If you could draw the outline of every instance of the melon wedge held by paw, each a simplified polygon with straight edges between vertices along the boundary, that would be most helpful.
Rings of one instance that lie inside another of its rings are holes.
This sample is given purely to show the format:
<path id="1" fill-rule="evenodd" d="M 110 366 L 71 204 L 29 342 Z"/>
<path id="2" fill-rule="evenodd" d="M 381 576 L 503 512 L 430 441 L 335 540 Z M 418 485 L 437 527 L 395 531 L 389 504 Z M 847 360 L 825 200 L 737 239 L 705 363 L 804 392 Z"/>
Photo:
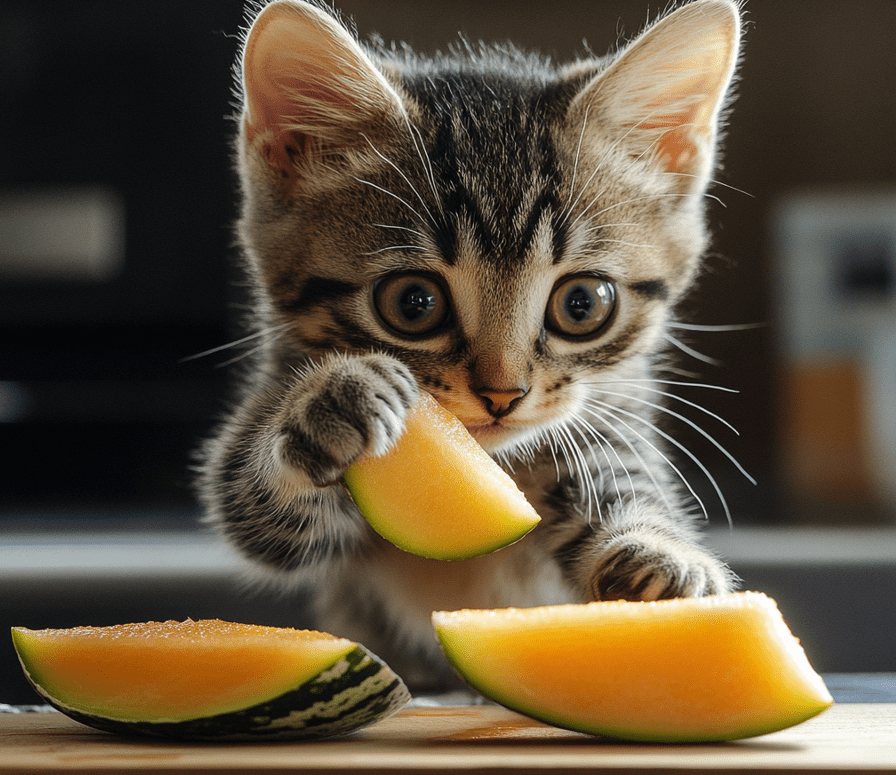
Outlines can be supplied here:
<path id="1" fill-rule="evenodd" d="M 143 734 L 195 740 L 233 739 L 316 738 L 348 733 L 392 714 L 411 698 L 404 684 L 383 662 L 354 642 L 320 632 L 230 623 L 218 620 L 190 620 L 62 629 L 33 630 L 13 627 L 13 641 L 28 680 L 46 701 L 76 720 L 99 729 L 126 734 Z"/>
<path id="2" fill-rule="evenodd" d="M 556 726 L 623 739 L 656 742 L 706 742 L 740 739 L 777 731 L 802 722 L 826 710 L 834 701 L 785 623 L 774 601 L 761 593 L 734 593 L 712 597 L 651 602 L 617 601 L 523 609 L 471 610 L 433 613 L 433 623 L 444 652 L 461 676 L 483 695 L 514 710 Z"/>
<path id="3" fill-rule="evenodd" d="M 384 456 L 366 459 L 350 467 L 345 476 L 346 485 L 361 513 L 379 534 L 401 549 L 427 558 L 443 560 L 463 560 L 492 552 L 518 540 L 535 527 L 540 518 L 508 474 L 501 469 L 472 437 L 460 421 L 428 394 L 422 394 L 408 416 L 405 432 L 394 447 Z"/>

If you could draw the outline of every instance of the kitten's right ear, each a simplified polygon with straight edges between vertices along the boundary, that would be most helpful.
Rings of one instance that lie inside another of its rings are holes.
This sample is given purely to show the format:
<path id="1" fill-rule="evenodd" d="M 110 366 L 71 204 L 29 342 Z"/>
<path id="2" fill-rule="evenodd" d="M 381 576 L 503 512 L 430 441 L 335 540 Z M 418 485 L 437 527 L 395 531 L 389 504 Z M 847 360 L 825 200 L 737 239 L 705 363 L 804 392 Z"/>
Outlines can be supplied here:
<path id="1" fill-rule="evenodd" d="M 736 0 L 693 0 L 662 18 L 624 49 L 606 70 L 595 76 L 574 99 L 569 111 L 577 126 L 604 126 L 618 135 L 620 149 L 626 149 L 632 158 L 645 161 L 659 170 L 678 176 L 677 187 L 686 193 L 701 193 L 708 182 L 714 161 L 721 117 L 738 58 L 740 35 L 740 11 Z M 590 123 L 586 121 L 590 110 L 592 118 Z"/>
<path id="2" fill-rule="evenodd" d="M 257 146 L 275 172 L 289 188 L 315 160 L 344 151 L 347 146 L 358 143 L 363 129 L 403 110 L 401 99 L 353 38 L 332 16 L 306 3 L 295 0 L 276 0 L 259 12 L 247 35 L 240 63 L 244 101 L 244 141 L 248 148 Z"/>

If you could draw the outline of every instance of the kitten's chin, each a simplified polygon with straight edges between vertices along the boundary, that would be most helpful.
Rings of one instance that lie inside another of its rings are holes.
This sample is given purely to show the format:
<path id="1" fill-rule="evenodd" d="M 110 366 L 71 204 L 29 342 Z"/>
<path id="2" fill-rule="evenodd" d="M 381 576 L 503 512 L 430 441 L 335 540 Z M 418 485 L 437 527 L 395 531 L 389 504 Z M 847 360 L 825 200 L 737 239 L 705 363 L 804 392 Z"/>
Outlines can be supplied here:
<path id="1" fill-rule="evenodd" d="M 486 452 L 493 454 L 516 446 L 532 435 L 531 429 L 521 428 L 509 428 L 502 425 L 492 424 L 466 425 L 467 430 Z"/>

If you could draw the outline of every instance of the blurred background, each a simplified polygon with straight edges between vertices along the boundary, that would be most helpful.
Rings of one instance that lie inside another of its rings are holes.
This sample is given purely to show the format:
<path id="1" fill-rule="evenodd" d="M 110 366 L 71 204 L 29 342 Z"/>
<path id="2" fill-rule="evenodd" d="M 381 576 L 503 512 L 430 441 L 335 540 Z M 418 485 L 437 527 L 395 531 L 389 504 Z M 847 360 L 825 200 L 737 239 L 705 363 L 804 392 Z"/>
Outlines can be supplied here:
<path id="1" fill-rule="evenodd" d="M 191 357 L 238 339 L 242 294 L 231 238 L 237 198 L 230 160 L 233 66 L 244 9 L 241 0 L 159 0 L 146 4 L 109 0 L 0 2 L 0 250 L 0 603 L 3 622 L 38 627 L 204 615 L 301 626 L 301 605 L 242 590 L 234 557 L 199 528 L 189 471 L 192 451 L 226 403 L 231 350 Z M 896 651 L 881 650 L 879 634 L 896 635 L 896 613 L 872 604 L 896 594 L 896 211 L 896 59 L 889 30 L 896 28 L 896 4 L 885 0 L 818 0 L 811 4 L 749 0 L 742 76 L 709 211 L 716 237 L 698 286 L 682 310 L 687 321 L 720 330 L 678 330 L 681 369 L 689 380 L 732 388 L 736 393 L 684 387 L 680 394 L 724 418 L 740 431 L 739 437 L 705 414 L 691 413 L 759 482 L 751 485 L 709 441 L 679 424 L 675 434 L 711 471 L 731 507 L 733 531 L 705 476 L 682 460 L 709 509 L 712 540 L 746 582 L 777 596 L 796 632 L 814 644 L 819 670 L 896 670 Z M 601 54 L 630 37 L 667 5 L 647 0 L 490 0 L 396 0 L 347 0 L 338 5 L 360 29 L 429 51 L 457 38 L 512 41 L 566 60 L 588 47 Z M 0 681 L 11 697 L 21 689 L 15 677 Z"/>

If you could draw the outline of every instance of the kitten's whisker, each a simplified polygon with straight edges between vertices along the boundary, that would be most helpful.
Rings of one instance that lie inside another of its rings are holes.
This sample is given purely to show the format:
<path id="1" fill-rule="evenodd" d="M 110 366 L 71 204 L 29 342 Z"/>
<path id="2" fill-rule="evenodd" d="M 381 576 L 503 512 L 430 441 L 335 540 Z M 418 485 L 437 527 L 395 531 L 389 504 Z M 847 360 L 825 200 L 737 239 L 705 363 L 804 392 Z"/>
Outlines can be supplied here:
<path id="1" fill-rule="evenodd" d="M 723 362 L 710 356 L 705 355 L 685 344 L 675 337 L 668 333 L 664 333 L 663 336 L 667 341 L 686 354 L 696 359 L 713 366 L 722 366 Z"/>
<path id="2" fill-rule="evenodd" d="M 580 484 L 580 489 L 586 497 L 587 504 L 586 511 L 588 525 L 592 524 L 592 515 L 594 503 L 596 502 L 599 521 L 603 521 L 599 503 L 594 492 L 594 480 L 581 447 L 576 443 L 569 428 L 563 425 L 558 429 L 568 443 L 571 454 L 576 464 L 576 478 Z"/>
<path id="3" fill-rule="evenodd" d="M 366 134 L 361 133 L 361 137 L 365 140 L 376 155 L 396 171 L 405 182 L 421 204 L 430 222 L 436 227 L 437 223 L 432 213 L 423 197 L 405 173 L 392 160 L 388 158 L 377 149 Z"/>
<path id="4" fill-rule="evenodd" d="M 638 379 L 634 378 L 632 379 L 602 379 L 594 383 L 603 385 L 608 384 L 660 384 L 674 386 L 690 387 L 707 389 L 730 393 L 739 393 L 737 389 L 706 383 L 701 383 L 658 379 L 654 378 Z"/>
<path id="5" fill-rule="evenodd" d="M 355 181 L 368 186 L 395 199 L 403 205 L 421 221 L 428 220 L 424 216 L 402 197 L 387 189 L 363 178 L 354 177 Z M 428 219 L 434 224 L 431 214 Z"/>
<path id="6" fill-rule="evenodd" d="M 562 226 L 566 221 L 573 208 L 578 204 L 585 192 L 597 173 L 601 171 L 606 160 L 615 149 L 628 138 L 630 134 L 640 127 L 640 125 L 653 116 L 651 114 L 633 125 L 609 147 L 598 161 L 594 169 L 588 179 L 582 187 L 579 194 L 573 202 L 568 207 L 560 225 Z M 586 214 L 596 199 L 603 195 L 605 189 L 600 191 L 592 201 L 573 221 L 570 228 L 576 225 Z"/>
<path id="7" fill-rule="evenodd" d="M 717 185 L 751 198 L 755 198 L 755 195 L 726 183 L 710 177 L 707 182 L 712 185 Z M 700 176 L 690 173 L 675 171 L 666 171 L 661 174 L 693 178 L 699 178 Z"/>
<path id="8" fill-rule="evenodd" d="M 600 420 L 601 424 L 614 433 L 616 437 L 620 439 L 634 456 L 644 473 L 654 486 L 654 490 L 667 508 L 671 511 L 673 508 L 666 494 L 666 488 L 660 484 L 653 472 L 653 467 L 647 463 L 637 446 L 612 422 L 608 418 L 608 416 L 628 429 L 634 436 L 642 441 L 656 453 L 677 475 L 685 484 L 692 493 L 697 502 L 702 506 L 702 501 L 690 487 L 682 474 L 667 456 L 644 436 L 634 429 L 622 419 L 599 407 L 589 405 L 586 412 Z M 631 485 L 634 491 L 634 485 L 627 467 L 623 465 L 629 478 Z M 586 423 L 592 424 L 583 418 Z"/>
<path id="9" fill-rule="evenodd" d="M 564 460 L 566 471 L 572 475 L 572 465 L 568 451 L 562 441 L 562 438 L 556 428 L 551 428 L 549 431 L 553 445 L 558 448 Z M 558 468 L 558 482 L 560 478 L 560 473 Z"/>
<path id="10" fill-rule="evenodd" d="M 622 497 L 617 476 L 616 469 L 607 452 L 607 446 L 612 451 L 622 470 L 628 478 L 633 504 L 637 505 L 637 495 L 631 475 L 614 446 L 588 422 L 583 418 L 574 416 L 572 420 L 577 432 L 588 446 L 593 455 L 593 448 L 585 437 L 586 433 L 592 437 L 600 450 L 610 472 L 616 494 L 621 503 Z M 601 472 L 601 479 L 604 475 L 600 468 Z"/>
<path id="11" fill-rule="evenodd" d="M 656 424 L 649 421 L 632 412 L 616 407 L 595 399 L 589 399 L 589 406 L 594 405 L 600 407 L 605 411 L 611 411 L 616 418 L 621 414 L 636 420 L 649 428 L 672 444 L 690 458 L 694 464 L 698 467 L 710 483 L 721 503 L 729 525 L 733 524 L 728 504 L 716 480 L 708 469 L 690 450 L 669 434 L 660 429 Z M 685 482 L 692 494 L 697 497 L 689 483 Z M 708 515 L 706 508 L 702 507 L 703 512 L 708 520 Z"/>
<path id="12" fill-rule="evenodd" d="M 239 354 L 225 361 L 215 364 L 215 368 L 225 368 L 251 356 L 265 347 L 267 343 L 262 343 Z"/>
<path id="13" fill-rule="evenodd" d="M 603 238 L 597 238 L 596 243 L 599 244 L 606 243 L 617 244 L 629 247 L 643 249 L 658 249 L 657 245 L 634 243 L 619 239 Z"/>
<path id="14" fill-rule="evenodd" d="M 656 388 L 638 386 L 638 389 L 648 392 L 661 395 L 683 403 L 700 411 L 724 425 L 737 435 L 741 436 L 737 429 L 723 418 L 715 413 L 696 403 L 674 393 Z M 616 393 L 612 393 L 609 391 L 597 389 L 597 392 L 608 394 L 621 396 L 636 401 L 643 401 L 643 399 L 628 394 Z M 604 384 L 602 381 L 589 383 L 593 388 Z M 617 383 L 625 385 L 624 381 Z"/>
<path id="15" fill-rule="evenodd" d="M 407 114 L 403 112 L 403 116 L 416 151 L 424 170 L 440 214 L 444 217 L 444 210 L 442 201 L 439 195 L 430 157 L 426 151 L 422 136 L 418 128 L 411 123 Z"/>
<path id="16" fill-rule="evenodd" d="M 598 232 L 602 230 L 614 227 L 634 227 L 639 225 L 633 222 L 617 222 L 619 223 L 600 224 L 596 224 L 589 226 L 584 229 L 584 233 L 589 235 L 593 232 Z"/>
<path id="17" fill-rule="evenodd" d="M 597 218 L 618 207 L 645 201 L 649 201 L 664 198 L 689 198 L 691 194 L 671 192 L 660 193 L 636 197 L 614 203 L 605 207 L 589 217 L 593 219 Z M 601 192 L 594 197 L 580 215 L 579 218 L 584 217 L 595 203 L 602 196 L 603 192 Z M 597 224 L 598 228 L 601 225 Z"/>
<path id="18" fill-rule="evenodd" d="M 743 467 L 726 448 L 722 445 L 710 434 L 695 422 L 683 415 L 661 404 L 638 397 L 616 392 L 592 388 L 596 392 L 607 395 L 624 398 L 631 400 L 673 417 L 691 427 L 711 443 L 728 458 L 741 474 L 755 486 L 756 481 Z M 738 433 L 732 426 L 710 411 L 684 399 L 680 399 L 720 421 L 731 429 L 734 433 Z M 668 395 L 673 398 L 680 398 L 670 394 Z"/>
<path id="19" fill-rule="evenodd" d="M 391 251 L 404 250 L 409 250 L 422 251 L 426 249 L 418 245 L 408 244 L 410 245 L 398 245 L 388 246 L 364 253 L 365 256 L 371 256 L 380 254 Z"/>
<path id="20" fill-rule="evenodd" d="M 561 481 L 561 472 L 559 462 L 556 453 L 556 441 L 553 434 L 552 429 L 546 429 L 543 434 L 543 443 L 546 443 L 551 454 L 554 464 L 557 482 Z"/>
<path id="21" fill-rule="evenodd" d="M 374 223 L 370 226 L 387 229 L 401 230 L 414 235 L 418 237 L 422 240 L 426 240 L 427 236 L 420 230 L 408 227 L 397 225 L 393 225 L 378 223 Z"/>
<path id="22" fill-rule="evenodd" d="M 571 201 L 574 193 L 576 184 L 581 150 L 591 105 L 587 105 L 585 110 L 575 155 L 573 168 L 569 190 L 569 195 L 562 211 L 564 214 L 560 222 L 561 227 L 566 220 L 571 209 L 572 205 Z"/>
<path id="23" fill-rule="evenodd" d="M 677 329 L 700 332 L 729 332 L 750 330 L 767 327 L 767 324 L 763 323 L 731 324 L 709 325 L 684 323 L 678 322 L 669 322 L 666 327 Z"/>
<path id="24" fill-rule="evenodd" d="M 234 348 L 259 338 L 274 334 L 278 334 L 292 325 L 292 322 L 288 322 L 275 326 L 269 327 L 228 343 L 217 346 L 198 353 L 181 358 L 177 363 L 183 363 L 209 356 L 225 350 Z"/>

